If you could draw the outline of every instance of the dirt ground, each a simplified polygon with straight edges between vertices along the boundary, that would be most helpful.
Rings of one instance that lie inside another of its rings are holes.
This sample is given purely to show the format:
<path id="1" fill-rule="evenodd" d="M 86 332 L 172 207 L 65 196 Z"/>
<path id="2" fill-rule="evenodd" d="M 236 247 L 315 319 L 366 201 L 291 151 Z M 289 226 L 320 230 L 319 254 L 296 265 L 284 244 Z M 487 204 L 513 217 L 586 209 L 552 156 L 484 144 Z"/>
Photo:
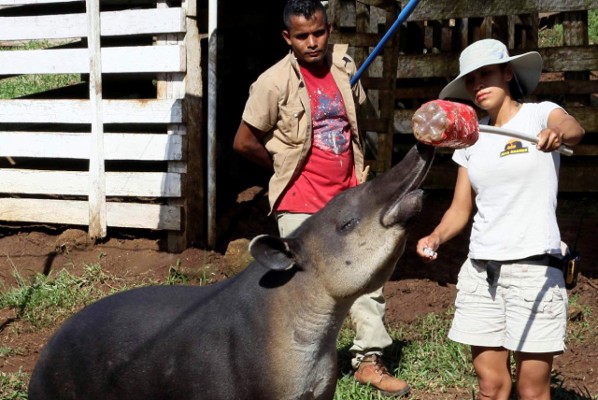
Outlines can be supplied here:
<path id="1" fill-rule="evenodd" d="M 259 233 L 276 233 L 274 221 L 266 216 L 266 200 L 262 189 L 254 186 L 240 194 L 235 205 L 219 220 L 220 231 L 226 233 L 219 250 L 214 251 L 192 248 L 178 254 L 167 253 L 161 250 L 164 239 L 160 234 L 109 232 L 109 239 L 99 245 L 87 242 L 85 231 L 63 227 L 35 226 L 0 226 L 0 291 L 15 285 L 15 271 L 25 277 L 38 273 L 56 272 L 64 268 L 74 273 L 80 273 L 85 265 L 100 262 L 104 271 L 129 281 L 144 279 L 164 280 L 172 266 L 188 271 L 198 271 L 206 267 L 213 281 L 223 279 L 239 271 L 249 258 L 246 252 L 248 240 Z M 387 300 L 386 323 L 390 326 L 403 322 L 409 322 L 426 313 L 444 311 L 453 304 L 457 272 L 466 255 L 468 231 L 462 234 L 440 249 L 439 260 L 430 264 L 423 264 L 414 253 L 415 242 L 436 224 L 449 203 L 451 193 L 431 191 L 427 195 L 422 213 L 412 223 L 407 249 L 391 279 L 384 287 Z M 576 242 L 582 258 L 582 270 L 577 287 L 569 292 L 576 297 L 580 307 L 591 310 L 592 315 L 586 323 L 595 325 L 598 318 L 598 258 L 596 242 L 598 231 L 598 196 L 584 195 L 562 195 L 559 199 L 559 221 L 563 239 L 571 244 Z M 595 399 L 598 394 L 598 350 L 595 336 L 570 344 L 566 352 L 555 360 L 555 371 L 564 381 L 563 385 L 572 393 L 577 393 L 580 399 Z M 55 327 L 39 332 L 31 332 L 16 318 L 14 310 L 0 310 L 0 343 L 4 346 L 18 349 L 18 354 L 0 358 L 0 372 L 14 372 L 20 369 L 27 373 L 31 372 L 39 351 Z M 578 321 L 586 315 L 577 308 L 570 310 L 570 319 Z M 471 398 L 470 393 L 455 393 L 453 399 Z"/>

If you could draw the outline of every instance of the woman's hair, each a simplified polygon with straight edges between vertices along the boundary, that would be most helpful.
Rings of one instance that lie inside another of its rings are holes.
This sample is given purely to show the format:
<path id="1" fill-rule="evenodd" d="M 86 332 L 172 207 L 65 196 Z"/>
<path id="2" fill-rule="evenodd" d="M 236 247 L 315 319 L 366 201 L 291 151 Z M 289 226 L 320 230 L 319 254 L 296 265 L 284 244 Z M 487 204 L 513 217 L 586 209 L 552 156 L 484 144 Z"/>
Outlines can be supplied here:
<path id="1" fill-rule="evenodd" d="M 509 88 L 510 94 L 512 99 L 518 102 L 523 102 L 524 98 L 527 94 L 524 88 L 520 84 L 517 76 L 513 70 L 513 79 L 509 83 Z M 507 67 L 508 63 L 502 63 L 504 64 L 499 64 L 501 69 L 503 72 Z"/>
<path id="2" fill-rule="evenodd" d="M 312 16 L 318 11 L 322 11 L 324 18 L 325 23 L 327 23 L 326 9 L 322 3 L 318 0 L 288 0 L 285 6 L 283 13 L 283 18 L 286 29 L 290 29 L 290 21 L 292 16 L 304 16 L 307 20 Z"/>

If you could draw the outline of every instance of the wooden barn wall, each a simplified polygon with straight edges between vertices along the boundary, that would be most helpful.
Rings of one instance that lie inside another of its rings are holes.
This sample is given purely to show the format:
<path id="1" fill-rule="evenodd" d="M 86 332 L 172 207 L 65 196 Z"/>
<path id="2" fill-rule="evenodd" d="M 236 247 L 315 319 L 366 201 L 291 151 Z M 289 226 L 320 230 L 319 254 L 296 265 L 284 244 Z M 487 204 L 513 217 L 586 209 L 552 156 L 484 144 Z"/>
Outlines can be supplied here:
<path id="1" fill-rule="evenodd" d="M 363 116 L 361 126 L 364 131 L 368 161 L 375 172 L 382 172 L 398 161 L 415 142 L 411 128 L 411 117 L 420 105 L 436 98 L 442 87 L 458 74 L 458 58 L 462 49 L 478 39 L 491 38 L 502 40 L 513 55 L 533 50 L 540 52 L 544 60 L 542 80 L 529 101 L 551 100 L 561 105 L 581 122 L 587 133 L 581 144 L 575 147 L 573 157 L 561 157 L 560 190 L 572 192 L 598 192 L 598 117 L 598 45 L 588 43 L 588 10 L 598 9 L 598 1 L 513 0 L 489 1 L 462 0 L 449 2 L 422 0 L 405 23 L 401 26 L 360 80 L 368 92 L 368 107 Z M 391 26 L 406 1 L 377 0 L 330 0 L 328 4 L 333 30 L 332 42 L 351 44 L 357 64 L 361 64 Z M 451 151 L 440 149 L 432 170 L 423 186 L 430 188 L 452 189 L 456 176 L 456 167 L 450 159 Z M 562 37 L 555 47 L 547 47 L 539 41 L 539 32 L 555 24 L 562 24 Z"/>
<path id="2" fill-rule="evenodd" d="M 200 39 L 197 31 L 195 2 L 136 1 L 134 5 L 114 1 L 101 3 L 98 23 L 101 46 L 96 57 L 92 51 L 90 13 L 85 2 L 29 0 L 0 0 L 0 79 L 7 80 L 24 75 L 77 74 L 82 78 L 80 83 L 18 98 L 0 99 L 0 221 L 60 224 L 89 226 L 94 215 L 104 215 L 104 227 L 137 228 L 169 231 L 169 248 L 180 249 L 199 241 L 203 217 L 201 165 L 202 153 L 198 143 L 201 109 Z M 100 139 L 94 137 L 94 114 L 100 110 Z M 95 88 L 90 77 L 95 70 L 99 72 L 100 86 Z M 44 43 L 34 49 L 24 45 L 31 42 Z M 94 96 L 100 99 L 99 105 L 94 106 Z"/>

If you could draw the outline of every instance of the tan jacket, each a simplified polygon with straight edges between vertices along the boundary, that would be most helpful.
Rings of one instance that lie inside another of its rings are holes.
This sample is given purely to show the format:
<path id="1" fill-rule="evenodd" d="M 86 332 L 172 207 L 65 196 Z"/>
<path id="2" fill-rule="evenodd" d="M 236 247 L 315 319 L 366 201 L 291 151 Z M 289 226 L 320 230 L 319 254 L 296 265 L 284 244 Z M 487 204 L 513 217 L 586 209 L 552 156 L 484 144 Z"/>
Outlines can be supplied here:
<path id="1" fill-rule="evenodd" d="M 269 201 L 272 210 L 293 177 L 300 173 L 312 143 L 312 120 L 310 102 L 296 59 L 292 52 L 260 75 L 250 88 L 250 94 L 242 118 L 248 124 L 264 132 L 268 132 L 264 139 L 264 145 L 273 158 L 274 173 L 269 182 Z M 352 133 L 352 147 L 356 174 L 359 184 L 365 180 L 364 157 L 359 136 L 355 103 L 356 99 L 361 104 L 367 99 L 360 82 L 351 90 L 350 79 L 356 71 L 355 63 L 346 53 L 349 45 L 334 45 L 329 47 L 327 58 L 331 68 L 331 72 L 343 98 Z"/>

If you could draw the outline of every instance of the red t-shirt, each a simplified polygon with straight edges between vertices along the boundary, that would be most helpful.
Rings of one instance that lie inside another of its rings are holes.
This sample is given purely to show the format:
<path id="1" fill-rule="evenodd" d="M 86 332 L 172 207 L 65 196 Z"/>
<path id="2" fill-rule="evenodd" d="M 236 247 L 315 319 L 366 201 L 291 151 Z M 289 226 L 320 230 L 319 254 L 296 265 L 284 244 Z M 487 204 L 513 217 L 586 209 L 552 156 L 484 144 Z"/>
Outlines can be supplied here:
<path id="1" fill-rule="evenodd" d="M 357 185 L 351 142 L 351 130 L 342 96 L 330 72 L 330 68 L 328 66 L 315 74 L 301 66 L 301 70 L 310 99 L 313 132 L 312 145 L 300 175 L 293 180 L 283 194 L 276 210 L 301 213 L 315 213 L 340 192 Z"/>

